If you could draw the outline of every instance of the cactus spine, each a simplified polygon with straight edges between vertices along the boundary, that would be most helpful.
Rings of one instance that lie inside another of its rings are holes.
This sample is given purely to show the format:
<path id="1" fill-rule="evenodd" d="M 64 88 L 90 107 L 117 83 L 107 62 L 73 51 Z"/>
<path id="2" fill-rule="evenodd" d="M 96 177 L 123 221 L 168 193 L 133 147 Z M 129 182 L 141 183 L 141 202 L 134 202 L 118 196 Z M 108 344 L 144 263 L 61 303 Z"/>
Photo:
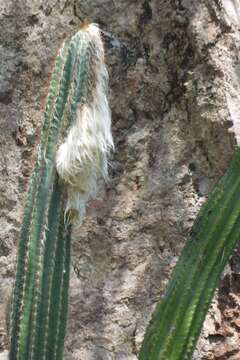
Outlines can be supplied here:
<path id="1" fill-rule="evenodd" d="M 110 114 L 106 98 L 107 84 L 107 72 L 104 64 L 103 47 L 99 29 L 92 23 L 82 28 L 71 38 L 66 40 L 58 53 L 51 79 L 45 110 L 37 161 L 31 178 L 20 235 L 16 277 L 11 309 L 10 330 L 10 360 L 61 360 L 63 356 L 63 349 L 68 303 L 69 273 L 70 269 L 71 223 L 82 218 L 86 201 L 93 194 L 96 184 L 96 177 L 100 173 L 107 177 L 107 155 L 112 145 L 110 125 Z M 84 130 L 88 137 L 79 139 L 74 135 L 77 129 L 79 134 Z M 88 122 L 90 117 L 93 121 L 94 129 Z M 83 109 L 88 116 L 83 117 Z M 86 183 L 92 184 L 87 188 Z"/>
<path id="2" fill-rule="evenodd" d="M 158 303 L 150 323 L 147 329 L 139 357 L 140 360 L 187 360 L 191 359 L 205 316 L 224 268 L 240 237 L 240 150 L 237 150 L 228 170 L 216 186 L 205 205 L 201 210 L 192 230 L 192 236 L 187 243 L 175 268 L 164 298 Z"/>

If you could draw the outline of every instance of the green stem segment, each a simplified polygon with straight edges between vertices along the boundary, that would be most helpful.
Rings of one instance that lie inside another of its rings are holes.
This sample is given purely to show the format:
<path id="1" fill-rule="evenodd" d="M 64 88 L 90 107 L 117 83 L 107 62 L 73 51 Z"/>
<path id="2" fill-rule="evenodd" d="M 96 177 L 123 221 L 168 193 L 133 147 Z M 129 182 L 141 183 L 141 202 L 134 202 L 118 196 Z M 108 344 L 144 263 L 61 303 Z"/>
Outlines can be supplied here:
<path id="1" fill-rule="evenodd" d="M 209 197 L 208 201 L 201 210 L 192 230 L 192 236 L 187 243 L 175 268 L 164 297 L 158 304 L 155 310 L 151 321 L 147 329 L 139 356 L 140 360 L 190 360 L 198 338 L 208 309 L 222 273 L 240 238 L 240 150 L 237 150 L 228 170 L 219 182 Z"/>
<path id="2" fill-rule="evenodd" d="M 68 305 L 69 274 L 70 270 L 71 226 L 64 223 L 65 214 L 66 192 L 64 183 L 59 179 L 55 167 L 55 158 L 58 145 L 75 119 L 77 106 L 88 99 L 90 70 L 92 65 L 92 53 L 93 45 L 81 30 L 70 39 L 65 41 L 57 56 L 50 84 L 44 115 L 40 146 L 37 161 L 31 177 L 19 242 L 16 278 L 11 308 L 10 335 L 10 360 L 61 360 L 63 356 L 63 348 Z"/>

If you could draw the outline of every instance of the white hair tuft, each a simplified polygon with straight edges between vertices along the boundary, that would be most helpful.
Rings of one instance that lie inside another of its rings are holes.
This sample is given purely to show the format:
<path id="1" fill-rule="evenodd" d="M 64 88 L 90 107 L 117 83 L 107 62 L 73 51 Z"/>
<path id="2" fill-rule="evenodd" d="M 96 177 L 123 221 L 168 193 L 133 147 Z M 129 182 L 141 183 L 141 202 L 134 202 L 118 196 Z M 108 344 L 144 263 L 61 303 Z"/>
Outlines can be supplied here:
<path id="1" fill-rule="evenodd" d="M 56 158 L 56 165 L 59 176 L 64 180 L 67 185 L 68 191 L 68 198 L 66 212 L 67 215 L 70 209 L 73 213 L 77 213 L 77 220 L 80 224 L 84 218 L 86 204 L 90 198 L 96 196 L 97 180 L 100 174 L 106 179 L 108 175 L 108 157 L 110 150 L 114 147 L 111 131 L 111 115 L 107 98 L 108 78 L 108 74 L 104 60 L 104 51 L 99 29 L 96 24 L 90 24 L 82 29 L 86 38 L 94 44 L 95 54 L 94 69 L 95 77 L 91 97 L 91 101 L 86 100 L 83 104 L 79 104 L 74 121 L 69 130 L 67 135 L 62 144 L 58 147 Z"/>

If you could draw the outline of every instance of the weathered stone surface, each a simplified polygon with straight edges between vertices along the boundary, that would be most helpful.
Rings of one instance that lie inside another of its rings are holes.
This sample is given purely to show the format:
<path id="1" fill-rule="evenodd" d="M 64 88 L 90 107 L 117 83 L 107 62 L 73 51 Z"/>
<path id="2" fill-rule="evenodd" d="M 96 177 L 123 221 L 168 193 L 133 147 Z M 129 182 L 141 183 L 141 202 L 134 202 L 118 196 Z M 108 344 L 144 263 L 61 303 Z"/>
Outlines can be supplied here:
<path id="1" fill-rule="evenodd" d="M 73 267 L 71 283 L 70 310 L 66 346 L 66 360 L 135 360 L 153 308 L 162 294 L 198 211 L 214 184 L 226 169 L 240 135 L 240 87 L 239 83 L 240 67 L 239 53 L 240 39 L 238 28 L 239 9 L 236 1 L 146 0 L 141 1 L 111 0 L 47 0 L 26 0 L 22 2 L 0 0 L 1 19 L 0 76 L 0 214 L 1 218 L 0 259 L 0 352 L 7 348 L 5 309 L 13 281 L 17 240 L 29 175 L 32 169 L 41 121 L 41 113 L 52 61 L 63 38 L 76 30 L 82 20 L 98 22 L 104 31 L 106 58 L 110 72 L 110 94 L 116 150 L 112 159 L 110 184 L 101 186 L 98 199 L 89 205 L 87 218 L 83 226 L 75 231 L 73 245 Z M 239 359 L 239 325 L 235 311 L 239 311 L 239 289 L 236 281 L 239 275 L 239 251 L 235 253 L 207 318 L 194 359 Z"/>

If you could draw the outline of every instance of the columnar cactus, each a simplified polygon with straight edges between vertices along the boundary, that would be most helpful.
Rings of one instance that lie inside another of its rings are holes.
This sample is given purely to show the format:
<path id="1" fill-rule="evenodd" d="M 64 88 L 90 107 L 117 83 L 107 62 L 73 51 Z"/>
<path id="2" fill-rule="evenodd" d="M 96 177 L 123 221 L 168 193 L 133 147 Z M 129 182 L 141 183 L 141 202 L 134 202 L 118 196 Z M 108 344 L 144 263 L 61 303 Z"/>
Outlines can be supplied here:
<path id="1" fill-rule="evenodd" d="M 224 268 L 240 237 L 240 150 L 237 150 L 228 170 L 212 192 L 206 205 L 202 208 L 193 228 L 191 238 L 187 243 L 175 268 L 165 295 L 157 306 L 150 323 L 147 329 L 139 357 L 140 360 L 190 360 L 207 311 Z"/>
<path id="2" fill-rule="evenodd" d="M 71 227 L 73 222 L 81 222 L 87 201 L 95 192 L 97 178 L 100 173 L 107 178 L 107 156 L 112 145 L 110 113 L 107 100 L 107 88 L 108 76 L 104 61 L 104 52 L 99 29 L 95 24 L 83 26 L 71 39 L 66 39 L 57 56 L 51 79 L 45 110 L 37 161 L 31 178 L 20 235 L 16 277 L 11 309 L 10 330 L 10 360 L 61 360 L 63 356 L 63 347 L 68 305 L 69 272 L 70 266 Z"/>

